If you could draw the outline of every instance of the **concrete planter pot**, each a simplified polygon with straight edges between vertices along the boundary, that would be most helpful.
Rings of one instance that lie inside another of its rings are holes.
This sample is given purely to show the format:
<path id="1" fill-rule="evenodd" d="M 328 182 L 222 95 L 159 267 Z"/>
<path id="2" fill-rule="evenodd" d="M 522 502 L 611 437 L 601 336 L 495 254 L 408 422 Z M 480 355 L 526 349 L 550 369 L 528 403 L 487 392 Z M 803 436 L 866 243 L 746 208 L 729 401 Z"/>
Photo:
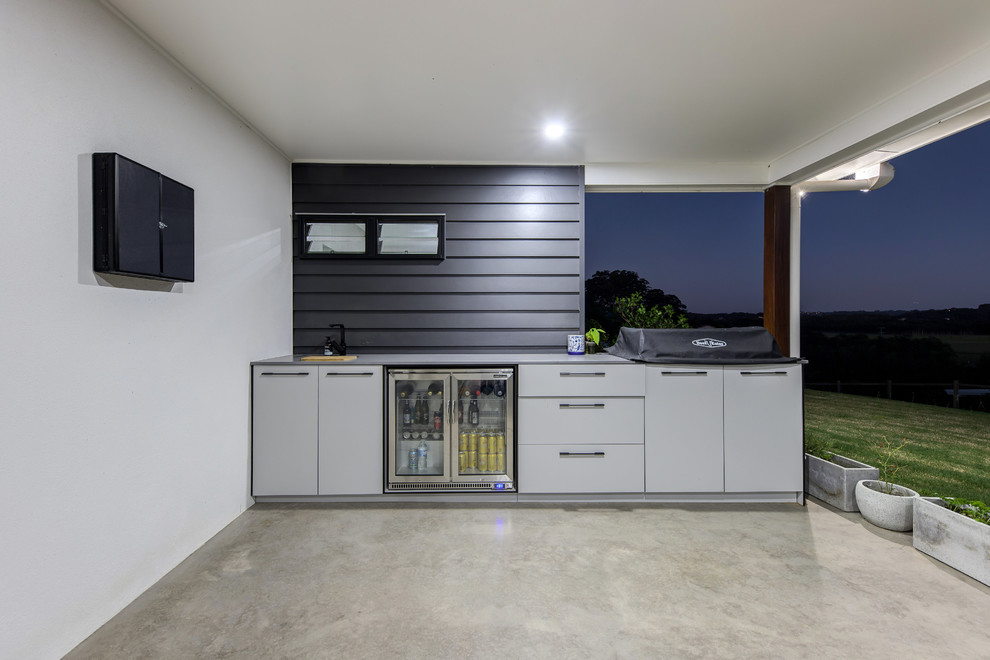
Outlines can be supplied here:
<path id="1" fill-rule="evenodd" d="M 948 509 L 939 498 L 916 498 L 913 504 L 913 544 L 916 549 L 985 584 L 990 586 L 990 526 Z"/>
<path id="2" fill-rule="evenodd" d="M 875 480 L 879 478 L 879 469 L 834 453 L 830 461 L 810 454 L 805 454 L 805 482 L 804 487 L 807 494 L 843 511 L 850 512 L 860 511 L 856 502 L 855 487 L 860 480 Z"/>
<path id="3" fill-rule="evenodd" d="M 862 480 L 856 484 L 855 491 L 857 504 L 863 517 L 869 522 L 879 527 L 893 531 L 907 532 L 912 530 L 913 524 L 913 501 L 919 497 L 918 493 L 910 489 L 891 483 L 892 493 L 881 492 L 880 487 L 886 488 L 888 484 L 882 481 L 874 480 Z"/>

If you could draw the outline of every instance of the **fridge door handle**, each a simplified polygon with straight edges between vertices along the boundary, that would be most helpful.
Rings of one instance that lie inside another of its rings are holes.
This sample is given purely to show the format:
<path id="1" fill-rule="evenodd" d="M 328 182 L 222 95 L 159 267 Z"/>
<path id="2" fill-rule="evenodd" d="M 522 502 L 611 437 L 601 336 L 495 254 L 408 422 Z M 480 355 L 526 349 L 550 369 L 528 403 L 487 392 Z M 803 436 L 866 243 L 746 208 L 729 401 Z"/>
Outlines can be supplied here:
<path id="1" fill-rule="evenodd" d="M 560 409 L 605 409 L 605 403 L 586 403 L 582 404 L 564 403 L 560 403 L 559 406 Z"/>
<path id="2" fill-rule="evenodd" d="M 605 457 L 605 451 L 595 451 L 593 452 L 559 452 L 560 457 Z"/>

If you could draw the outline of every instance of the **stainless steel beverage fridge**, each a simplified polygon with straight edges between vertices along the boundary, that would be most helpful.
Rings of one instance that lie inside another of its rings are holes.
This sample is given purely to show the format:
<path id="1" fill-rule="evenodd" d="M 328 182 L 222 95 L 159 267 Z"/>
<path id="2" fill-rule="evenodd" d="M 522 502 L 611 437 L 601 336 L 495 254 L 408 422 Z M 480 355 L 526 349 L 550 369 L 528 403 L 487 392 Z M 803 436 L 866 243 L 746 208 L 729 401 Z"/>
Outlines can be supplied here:
<path id="1" fill-rule="evenodd" d="M 514 492 L 515 437 L 514 432 L 514 369 L 509 366 L 487 369 L 389 369 L 387 403 L 387 461 L 386 492 L 422 492 L 481 491 Z"/>

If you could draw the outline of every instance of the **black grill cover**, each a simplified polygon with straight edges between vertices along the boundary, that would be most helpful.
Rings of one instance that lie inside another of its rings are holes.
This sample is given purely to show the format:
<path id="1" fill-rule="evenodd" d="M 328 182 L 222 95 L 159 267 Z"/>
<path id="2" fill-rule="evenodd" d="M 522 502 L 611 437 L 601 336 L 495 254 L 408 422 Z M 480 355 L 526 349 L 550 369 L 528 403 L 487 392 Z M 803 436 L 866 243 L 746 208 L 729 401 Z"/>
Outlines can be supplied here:
<path id="1" fill-rule="evenodd" d="M 784 356 L 771 334 L 763 327 L 688 329 L 649 329 L 621 327 L 616 344 L 604 350 L 618 357 L 646 362 L 708 364 L 795 363 L 802 359 Z"/>

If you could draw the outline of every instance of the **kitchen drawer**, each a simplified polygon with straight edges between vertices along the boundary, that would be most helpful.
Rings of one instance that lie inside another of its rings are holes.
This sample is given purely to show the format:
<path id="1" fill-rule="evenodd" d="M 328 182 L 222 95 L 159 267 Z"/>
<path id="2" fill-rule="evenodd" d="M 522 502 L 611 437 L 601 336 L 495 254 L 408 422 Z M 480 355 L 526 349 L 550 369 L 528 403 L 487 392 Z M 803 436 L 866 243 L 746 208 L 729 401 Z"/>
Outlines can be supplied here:
<path id="1" fill-rule="evenodd" d="M 519 398 L 518 403 L 518 444 L 642 444 L 644 436 L 644 400 L 638 397 L 630 398 L 601 397 L 597 398 Z"/>
<path id="2" fill-rule="evenodd" d="M 519 397 L 535 396 L 563 397 L 570 396 L 645 396 L 645 370 L 642 364 L 576 364 L 535 365 L 521 365 L 519 369 Z"/>
<path id="3" fill-rule="evenodd" d="M 518 485 L 520 493 L 627 493 L 644 491 L 644 453 L 642 444 L 628 445 L 612 445 L 608 444 L 592 445 L 561 444 L 557 445 L 519 445 L 518 450 Z"/>

